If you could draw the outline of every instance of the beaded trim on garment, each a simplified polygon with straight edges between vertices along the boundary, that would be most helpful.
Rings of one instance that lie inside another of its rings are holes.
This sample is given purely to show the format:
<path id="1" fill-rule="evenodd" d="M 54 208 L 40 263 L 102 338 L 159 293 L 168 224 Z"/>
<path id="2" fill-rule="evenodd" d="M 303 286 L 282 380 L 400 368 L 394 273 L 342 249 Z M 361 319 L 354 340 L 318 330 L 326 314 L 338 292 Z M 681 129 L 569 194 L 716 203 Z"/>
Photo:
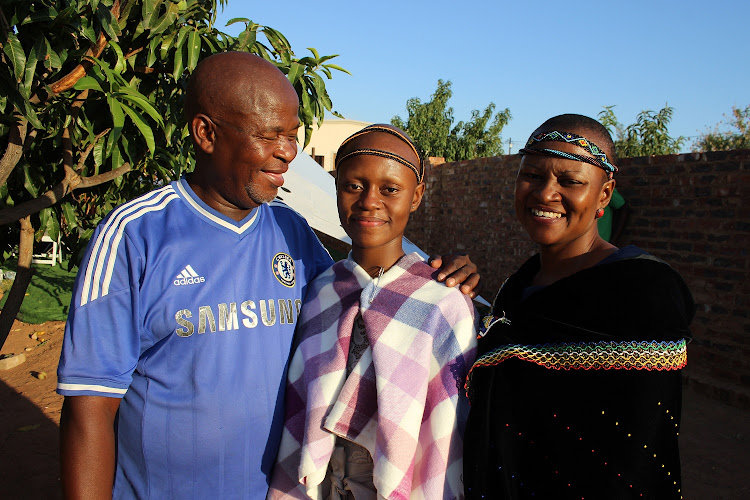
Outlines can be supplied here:
<path id="1" fill-rule="evenodd" d="M 562 370 L 608 370 L 613 369 L 636 370 L 676 370 L 685 367 L 687 359 L 685 338 L 678 341 L 663 341 L 587 342 L 548 344 L 529 346 L 517 344 L 501 346 L 485 354 L 476 360 L 469 373 L 466 386 L 468 392 L 473 370 L 479 367 L 494 366 L 514 357 L 524 361 L 528 361 L 549 369 Z"/>

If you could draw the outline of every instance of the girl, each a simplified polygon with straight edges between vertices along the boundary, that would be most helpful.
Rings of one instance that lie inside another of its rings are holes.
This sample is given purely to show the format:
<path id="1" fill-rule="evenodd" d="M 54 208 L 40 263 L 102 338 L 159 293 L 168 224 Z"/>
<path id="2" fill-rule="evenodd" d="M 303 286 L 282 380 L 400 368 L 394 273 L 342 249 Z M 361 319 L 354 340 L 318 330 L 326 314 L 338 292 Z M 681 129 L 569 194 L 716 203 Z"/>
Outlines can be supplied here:
<path id="1" fill-rule="evenodd" d="M 349 258 L 336 264 L 310 284 L 298 327 L 297 345 L 288 372 L 285 428 L 268 498 L 376 499 L 462 498 L 462 434 L 468 407 L 462 388 L 475 351 L 475 311 L 468 297 L 433 280 L 434 271 L 416 254 L 405 255 L 401 244 L 410 213 L 418 208 L 424 192 L 424 166 L 414 144 L 403 131 L 388 125 L 372 125 L 344 140 L 337 154 L 337 196 L 341 224 L 353 241 Z"/>

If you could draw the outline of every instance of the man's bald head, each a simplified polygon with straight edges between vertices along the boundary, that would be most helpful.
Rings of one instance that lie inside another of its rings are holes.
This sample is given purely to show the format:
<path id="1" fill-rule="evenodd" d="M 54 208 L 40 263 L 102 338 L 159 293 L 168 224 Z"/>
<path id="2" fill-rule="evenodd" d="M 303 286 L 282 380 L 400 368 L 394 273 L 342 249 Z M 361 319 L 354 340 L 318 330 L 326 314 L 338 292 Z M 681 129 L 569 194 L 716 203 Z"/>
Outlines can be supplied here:
<path id="1" fill-rule="evenodd" d="M 190 79 L 186 99 L 186 116 L 196 155 L 195 166 L 187 181 L 199 197 L 212 208 L 238 221 L 246 217 L 253 208 L 273 200 L 284 181 L 283 176 L 297 152 L 296 138 L 299 125 L 299 99 L 293 87 L 284 74 L 271 63 L 251 54 L 243 52 L 227 52 L 211 56 L 200 63 Z"/>
<path id="2" fill-rule="evenodd" d="M 250 109 L 256 109 L 258 104 L 270 98 L 277 99 L 281 97 L 297 99 L 296 92 L 287 78 L 275 65 L 255 55 L 245 52 L 234 51 L 214 54 L 200 62 L 189 79 L 185 104 L 186 118 L 189 124 L 194 116 L 201 113 L 211 116 L 226 117 L 233 114 L 241 114 Z"/>

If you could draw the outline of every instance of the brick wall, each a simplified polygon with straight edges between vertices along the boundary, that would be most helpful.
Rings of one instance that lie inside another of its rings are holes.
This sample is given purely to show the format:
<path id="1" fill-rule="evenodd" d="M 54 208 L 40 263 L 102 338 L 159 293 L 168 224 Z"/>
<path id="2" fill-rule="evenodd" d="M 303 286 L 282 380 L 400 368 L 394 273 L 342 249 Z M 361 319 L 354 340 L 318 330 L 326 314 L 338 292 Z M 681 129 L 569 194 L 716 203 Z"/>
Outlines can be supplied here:
<path id="1" fill-rule="evenodd" d="M 741 407 L 750 407 L 750 208 L 742 202 L 750 202 L 750 151 L 739 151 L 621 159 L 616 179 L 618 188 L 630 206 L 630 215 L 619 245 L 634 244 L 670 263 L 683 277 L 693 293 L 697 306 L 697 314 L 692 326 L 694 337 L 690 347 L 686 380 L 716 397 Z M 503 280 L 537 249 L 516 221 L 513 209 L 514 180 L 520 159 L 515 155 L 441 164 L 428 170 L 426 177 L 428 188 L 422 205 L 407 228 L 407 236 L 429 253 L 445 253 L 455 250 L 468 252 L 482 272 L 482 294 L 490 302 Z"/>

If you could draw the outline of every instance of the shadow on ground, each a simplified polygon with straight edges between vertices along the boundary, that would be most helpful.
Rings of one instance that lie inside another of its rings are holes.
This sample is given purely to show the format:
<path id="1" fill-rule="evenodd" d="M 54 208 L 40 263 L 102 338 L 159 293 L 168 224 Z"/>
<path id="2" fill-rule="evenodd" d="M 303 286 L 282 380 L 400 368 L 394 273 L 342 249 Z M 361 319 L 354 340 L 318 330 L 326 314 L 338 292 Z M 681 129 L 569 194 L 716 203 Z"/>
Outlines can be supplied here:
<path id="1" fill-rule="evenodd" d="M 7 499 L 61 499 L 59 478 L 58 425 L 51 420 L 33 403 L 0 380 L 0 485 L 0 497 Z"/>

